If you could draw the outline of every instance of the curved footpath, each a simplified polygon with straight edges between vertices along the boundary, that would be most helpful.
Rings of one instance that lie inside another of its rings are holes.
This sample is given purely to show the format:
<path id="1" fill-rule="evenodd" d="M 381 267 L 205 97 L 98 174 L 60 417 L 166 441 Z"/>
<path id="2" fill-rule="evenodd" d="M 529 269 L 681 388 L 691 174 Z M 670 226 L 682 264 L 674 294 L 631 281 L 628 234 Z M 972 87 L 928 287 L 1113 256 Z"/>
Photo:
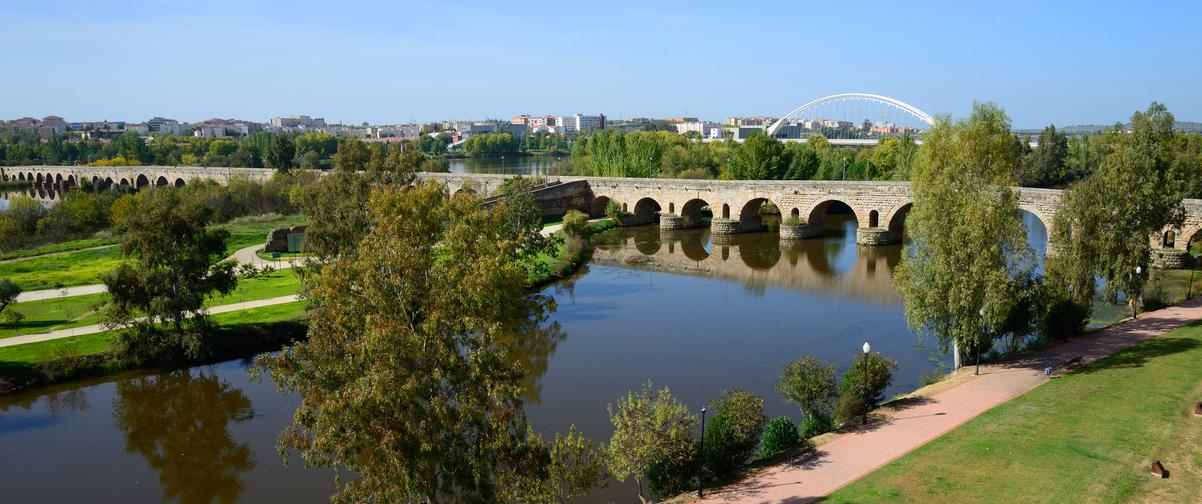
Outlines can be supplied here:
<path id="1" fill-rule="evenodd" d="M 102 332 L 111 329 L 101 324 L 90 325 L 57 330 L 44 333 L 24 335 L 0 339 L 0 348 L 72 337 Z M 207 308 L 207 314 L 218 314 L 293 302 L 300 300 L 299 295 L 289 295 L 277 297 L 216 306 Z"/>
<path id="2" fill-rule="evenodd" d="M 1124 322 L 1015 361 L 982 367 L 980 376 L 971 376 L 971 367 L 962 368 L 959 374 L 970 374 L 962 382 L 914 402 L 913 406 L 900 406 L 885 412 L 884 418 L 870 422 L 867 426 L 835 437 L 799 458 L 759 470 L 740 482 L 716 490 L 699 500 L 708 502 L 803 503 L 813 502 L 885 464 L 913 450 L 998 405 L 1026 392 L 1047 381 L 1044 370 L 1050 367 L 1057 374 L 1066 371 L 1065 364 L 1079 357 L 1081 364 L 1086 364 L 1202 318 L 1202 298 L 1195 298 L 1179 305 L 1144 314 L 1138 319 Z"/>
<path id="3" fill-rule="evenodd" d="M 16 303 L 95 294 L 105 292 L 107 288 L 102 284 L 68 287 L 60 289 L 49 289 L 25 292 L 18 295 Z M 224 260 L 234 260 L 240 264 L 269 265 L 277 269 L 286 269 L 292 267 L 304 258 L 293 257 L 276 261 L 258 257 L 257 252 L 265 247 L 264 243 L 243 248 L 236 251 Z"/>

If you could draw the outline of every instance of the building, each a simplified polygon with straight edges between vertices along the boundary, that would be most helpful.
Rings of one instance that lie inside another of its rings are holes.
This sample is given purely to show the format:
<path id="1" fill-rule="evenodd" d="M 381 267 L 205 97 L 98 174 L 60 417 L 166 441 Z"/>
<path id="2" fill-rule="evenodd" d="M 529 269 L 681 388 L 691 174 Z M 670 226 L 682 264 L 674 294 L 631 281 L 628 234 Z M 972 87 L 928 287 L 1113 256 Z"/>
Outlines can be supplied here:
<path id="1" fill-rule="evenodd" d="M 744 117 L 734 116 L 726 118 L 726 125 L 729 126 L 739 127 L 762 126 L 767 126 L 775 122 L 776 118 L 761 116 Z"/>
<path id="2" fill-rule="evenodd" d="M 295 115 L 287 118 L 281 117 L 275 117 L 271 119 L 271 123 L 272 127 L 281 129 L 320 130 L 324 130 L 327 126 L 324 118 L 312 118 L 306 115 Z"/>
<path id="3" fill-rule="evenodd" d="M 146 122 L 145 124 L 149 133 L 164 135 L 179 135 L 181 132 L 181 127 L 179 122 L 171 119 L 167 119 L 160 117 L 154 117 Z"/>
<path id="4" fill-rule="evenodd" d="M 577 134 L 586 133 L 595 130 L 605 129 L 606 125 L 606 116 L 601 114 L 594 116 L 575 114 L 570 116 L 561 116 L 555 119 L 557 125 L 565 136 L 569 136 Z"/>
<path id="5" fill-rule="evenodd" d="M 678 134 L 684 134 L 694 132 L 703 137 L 710 137 L 713 129 L 721 129 L 715 124 L 707 122 L 696 121 L 682 122 L 674 124 Z M 718 138 L 721 138 L 721 134 L 719 131 Z"/>
<path id="6" fill-rule="evenodd" d="M 245 121 L 230 119 L 222 119 L 212 118 L 196 125 L 196 129 L 193 135 L 197 137 L 218 138 L 233 136 L 247 136 L 254 128 L 252 123 Z"/>

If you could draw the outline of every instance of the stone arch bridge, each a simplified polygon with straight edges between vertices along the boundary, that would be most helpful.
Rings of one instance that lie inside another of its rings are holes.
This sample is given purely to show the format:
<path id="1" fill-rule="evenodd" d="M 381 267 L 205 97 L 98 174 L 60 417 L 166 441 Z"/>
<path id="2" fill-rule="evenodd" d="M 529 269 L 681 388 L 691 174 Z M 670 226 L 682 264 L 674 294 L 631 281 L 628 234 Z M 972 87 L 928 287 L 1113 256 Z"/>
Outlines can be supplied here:
<path id="1" fill-rule="evenodd" d="M 71 166 L 14 166 L 12 167 L 0 167 L 0 177 L 6 182 L 25 182 L 37 186 L 76 187 L 87 185 L 92 187 L 103 188 L 123 185 L 138 188 L 152 185 L 181 187 L 194 180 L 213 180 L 225 185 L 230 179 L 239 176 L 255 180 L 268 180 L 272 175 L 274 170 L 250 168 L 216 168 L 161 166 L 128 166 L 106 167 Z"/>
<path id="2" fill-rule="evenodd" d="M 703 208 L 712 212 L 710 232 L 718 235 L 757 231 L 764 228 L 765 209 L 775 207 L 785 221 L 780 227 L 782 239 L 802 239 L 821 235 L 824 218 L 835 208 L 850 209 L 857 222 L 857 244 L 869 246 L 892 244 L 902 240 L 906 215 L 913 204 L 908 182 L 864 181 L 747 181 L 577 177 L 552 177 L 563 182 L 586 181 L 591 190 L 591 198 L 585 203 L 594 217 L 603 215 L 606 205 L 613 201 L 629 214 L 629 224 L 649 224 L 657 221 L 662 229 L 679 229 L 701 226 Z M 1186 222 L 1180 229 L 1166 229 L 1152 239 L 1156 253 L 1154 261 L 1171 265 L 1184 261 L 1189 240 L 1202 232 L 1202 200 L 1185 200 Z M 1060 207 L 1063 190 L 1017 188 L 1020 209 L 1035 215 L 1050 233 L 1054 216 Z M 429 174 L 420 175 L 445 185 L 449 192 L 469 191 L 484 195 L 492 194 L 507 175 L 463 174 Z M 797 224 L 788 224 L 789 216 L 797 217 Z"/>

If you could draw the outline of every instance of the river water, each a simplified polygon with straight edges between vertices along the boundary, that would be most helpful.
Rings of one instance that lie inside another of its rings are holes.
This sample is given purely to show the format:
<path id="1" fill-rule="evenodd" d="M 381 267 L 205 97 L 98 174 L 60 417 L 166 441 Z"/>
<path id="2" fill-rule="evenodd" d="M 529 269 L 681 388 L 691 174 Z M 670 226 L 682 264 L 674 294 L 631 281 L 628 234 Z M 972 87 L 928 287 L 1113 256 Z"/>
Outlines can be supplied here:
<path id="1" fill-rule="evenodd" d="M 809 353 L 847 369 L 864 341 L 900 363 L 888 394 L 904 393 L 922 385 L 922 375 L 949 362 L 932 340 L 923 341 L 905 327 L 901 299 L 892 286 L 892 273 L 902 252 L 902 246 L 866 248 L 854 244 L 855 221 L 846 215 L 831 215 L 827 238 L 782 245 L 775 233 L 759 233 L 716 239 L 705 229 L 664 233 L 654 226 L 620 229 L 598 237 L 593 261 L 576 278 L 545 288 L 559 306 L 550 319 L 562 329 L 530 337 L 522 357 L 534 374 L 526 411 L 537 429 L 550 437 L 574 424 L 585 434 L 603 442 L 612 434 L 605 406 L 646 381 L 672 388 L 673 394 L 697 411 L 724 387 L 749 390 L 765 398 L 767 415 L 799 417 L 799 411 L 776 396 L 773 386 L 784 363 Z M 44 501 L 141 502 L 158 500 L 188 502 L 325 502 L 334 487 L 332 471 L 307 469 L 294 455 L 286 468 L 273 445 L 297 405 L 296 396 L 278 393 L 270 382 L 252 382 L 244 359 L 169 373 L 120 375 L 0 398 L 0 487 L 12 502 Z M 636 499 L 633 484 L 612 482 L 584 502 L 630 502 Z M 1033 231 L 1032 241 L 1040 240 L 1041 228 Z"/>

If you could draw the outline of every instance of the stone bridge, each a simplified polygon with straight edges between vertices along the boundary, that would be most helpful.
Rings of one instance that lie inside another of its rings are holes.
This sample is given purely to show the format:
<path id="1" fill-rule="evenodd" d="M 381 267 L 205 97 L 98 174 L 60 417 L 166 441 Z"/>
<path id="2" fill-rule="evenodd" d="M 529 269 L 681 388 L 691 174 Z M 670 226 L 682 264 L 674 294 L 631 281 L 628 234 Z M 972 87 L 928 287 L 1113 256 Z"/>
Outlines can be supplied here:
<path id="1" fill-rule="evenodd" d="M 757 231 L 765 228 L 765 217 L 779 214 L 785 221 L 781 226 L 781 239 L 798 239 L 819 235 L 826 215 L 833 209 L 841 208 L 854 214 L 858 224 L 857 243 L 864 245 L 882 245 L 899 242 L 904 232 L 904 222 L 912 202 L 908 183 L 875 181 L 747 181 L 572 177 L 565 176 L 552 179 L 566 183 L 582 181 L 587 183 L 592 193 L 581 202 L 592 216 L 601 216 L 611 201 L 628 213 L 627 224 L 649 224 L 657 221 L 664 230 L 702 226 L 702 210 L 711 212 L 711 232 L 717 235 Z M 274 174 L 274 170 L 257 168 L 215 168 L 160 166 L 87 167 L 82 166 L 18 166 L 0 168 L 0 176 L 6 181 L 26 181 L 36 185 L 108 187 L 114 185 L 149 186 L 182 186 L 193 180 L 208 179 L 224 184 L 239 176 L 255 180 L 267 180 Z M 1184 261 L 1188 243 L 1202 232 L 1202 200 L 1185 200 L 1186 220 L 1180 229 L 1166 229 L 1151 239 L 1156 247 L 1154 260 L 1172 265 Z M 488 197 L 509 175 L 422 173 L 418 177 L 442 183 L 451 193 L 470 191 Z M 1062 190 L 1017 188 L 1020 208 L 1038 217 L 1048 231 L 1059 208 Z"/>
<path id="2" fill-rule="evenodd" d="M 781 226 L 781 239 L 804 238 L 820 235 L 825 216 L 834 208 L 850 209 L 858 224 L 857 243 L 864 245 L 885 245 L 899 242 L 903 236 L 905 218 L 913 204 L 908 182 L 864 181 L 749 181 L 576 177 L 551 177 L 562 182 L 587 181 L 593 197 L 586 203 L 590 214 L 595 217 L 603 215 L 606 205 L 613 201 L 629 214 L 627 224 L 646 224 L 657 222 L 663 229 L 677 229 L 701 226 L 703 208 L 712 212 L 710 231 L 717 235 L 763 230 L 766 214 L 777 211 L 785 221 Z M 1172 265 L 1184 260 L 1188 242 L 1202 231 L 1202 200 L 1185 200 L 1186 220 L 1181 229 L 1166 229 L 1152 238 L 1156 251 L 1154 260 Z M 1059 209 L 1063 191 L 1050 189 L 1016 188 L 1021 209 L 1036 216 L 1050 233 L 1054 215 Z M 423 173 L 421 178 L 434 180 L 446 186 L 449 192 L 469 191 L 485 195 L 491 194 L 509 175 Z M 789 216 L 796 217 L 797 224 L 789 224 Z"/>
<path id="3" fill-rule="evenodd" d="M 148 185 L 181 187 L 194 180 L 214 180 L 223 185 L 233 178 L 239 176 L 254 180 L 268 180 L 274 174 L 274 170 L 255 168 L 237 168 L 158 166 L 142 166 L 95 167 L 81 166 L 24 166 L 0 167 L 0 177 L 5 181 L 27 182 L 37 186 L 75 187 L 86 185 L 103 189 L 116 185 L 125 185 L 140 188 Z"/>

